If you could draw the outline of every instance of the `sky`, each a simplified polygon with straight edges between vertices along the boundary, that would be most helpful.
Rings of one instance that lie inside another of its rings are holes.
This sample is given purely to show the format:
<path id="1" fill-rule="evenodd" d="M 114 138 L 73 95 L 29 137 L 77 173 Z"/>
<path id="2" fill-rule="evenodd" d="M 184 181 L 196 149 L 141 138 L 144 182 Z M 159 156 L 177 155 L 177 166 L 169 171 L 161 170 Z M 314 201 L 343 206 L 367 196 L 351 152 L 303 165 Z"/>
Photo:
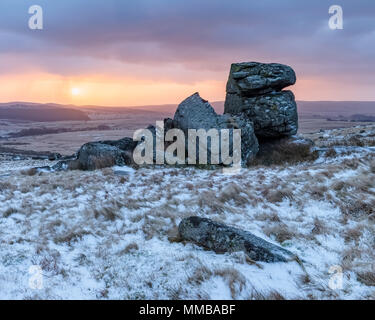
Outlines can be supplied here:
<path id="1" fill-rule="evenodd" d="M 247 61 L 276 62 L 290 65 L 297 73 L 297 84 L 291 88 L 299 100 L 375 100 L 375 0 L 233 0 L 4 0 L 0 0 L 0 102 L 21 101 L 85 105 L 132 106 L 177 103 L 198 90 L 206 100 L 214 101 L 225 100 L 225 87 L 231 63 Z M 31 16 L 28 12 L 30 5 L 40 5 L 43 10 L 43 30 L 31 30 L 27 25 Z M 343 10 L 343 30 L 330 30 L 328 23 L 330 16 L 328 10 L 331 5 L 340 5 Z"/>

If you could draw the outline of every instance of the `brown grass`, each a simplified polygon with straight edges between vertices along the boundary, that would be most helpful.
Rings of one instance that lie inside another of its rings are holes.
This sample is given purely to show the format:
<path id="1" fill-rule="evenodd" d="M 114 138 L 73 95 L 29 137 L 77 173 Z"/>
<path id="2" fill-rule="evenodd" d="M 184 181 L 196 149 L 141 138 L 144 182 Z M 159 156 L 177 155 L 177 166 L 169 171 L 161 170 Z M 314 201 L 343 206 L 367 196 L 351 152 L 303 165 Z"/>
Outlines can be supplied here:
<path id="1" fill-rule="evenodd" d="M 17 209 L 13 208 L 14 207 L 10 207 L 3 212 L 3 217 L 6 218 L 7 218 L 12 215 L 12 214 L 17 212 Z"/>
<path id="2" fill-rule="evenodd" d="M 307 162 L 316 160 L 319 156 L 317 151 L 313 150 L 309 144 L 305 143 L 299 143 L 292 140 L 293 139 L 283 138 L 285 139 L 275 140 L 260 141 L 260 148 L 258 153 L 256 157 L 249 165 L 267 166 L 276 165 L 297 164 L 303 162 Z"/>
<path id="3" fill-rule="evenodd" d="M 84 168 L 89 170 L 96 169 L 100 169 L 114 166 L 116 163 L 114 158 L 110 157 L 94 157 L 96 158 L 91 158 L 89 162 L 90 164 L 88 168 Z"/>
<path id="4" fill-rule="evenodd" d="M 346 229 L 346 230 L 344 234 L 344 238 L 346 242 L 354 241 L 357 242 L 360 238 L 363 232 L 363 226 L 360 225 L 356 226 L 357 227 Z"/>
<path id="5" fill-rule="evenodd" d="M 326 151 L 325 156 L 328 158 L 335 158 L 337 155 L 337 153 L 333 147 L 331 147 Z"/>
<path id="6" fill-rule="evenodd" d="M 98 219 L 102 216 L 105 220 L 114 221 L 119 217 L 118 210 L 119 212 L 119 208 L 118 204 L 114 203 L 113 205 L 108 205 L 97 209 L 93 209 L 93 213 L 95 218 Z"/>
<path id="7" fill-rule="evenodd" d="M 375 272 L 373 271 L 367 271 L 365 272 L 357 272 L 357 280 L 362 283 L 366 285 L 367 286 L 375 286 Z"/>
<path id="8" fill-rule="evenodd" d="M 207 280 L 209 280 L 212 276 L 213 274 L 214 273 L 205 266 L 203 265 L 194 270 L 194 272 L 188 277 L 188 281 L 189 283 L 200 284 Z"/>
<path id="9" fill-rule="evenodd" d="M 339 202 L 338 204 L 342 212 L 345 214 L 356 217 L 359 217 L 363 215 L 370 216 L 375 213 L 375 202 L 373 199 L 372 201 L 365 198 L 361 198 L 363 199 L 343 199 L 345 200 Z"/>
<path id="10" fill-rule="evenodd" d="M 375 174 L 375 161 L 372 161 L 370 164 L 369 168 L 371 173 Z"/>
<path id="11" fill-rule="evenodd" d="M 33 176 L 37 174 L 37 172 L 38 172 L 36 168 L 28 168 L 30 169 L 22 170 L 21 169 L 21 174 L 29 176 Z"/>
<path id="12" fill-rule="evenodd" d="M 279 189 L 275 190 L 271 188 L 268 188 L 262 192 L 262 196 L 266 198 L 267 201 L 273 203 L 277 203 L 281 202 L 285 199 L 293 200 L 293 194 L 292 190 L 288 189 Z"/>
<path id="13" fill-rule="evenodd" d="M 274 236 L 277 242 L 282 243 L 287 240 L 291 240 L 292 238 L 296 237 L 296 233 L 290 229 L 289 228 L 286 224 L 282 223 L 278 223 L 272 226 L 265 226 L 263 229 L 264 233 L 269 237 Z"/>
<path id="14" fill-rule="evenodd" d="M 232 298 L 235 299 L 238 295 L 244 288 L 246 284 L 246 279 L 243 275 L 242 273 L 232 267 L 224 267 L 226 268 L 215 269 L 214 271 L 214 275 L 217 276 L 222 277 L 225 282 L 226 282 L 230 289 Z"/>
<path id="15" fill-rule="evenodd" d="M 361 251 L 355 247 L 351 247 L 344 250 L 341 255 L 342 258 L 341 265 L 344 271 L 345 270 L 352 270 L 353 266 L 353 261 L 361 257 Z"/>
<path id="16" fill-rule="evenodd" d="M 70 245 L 74 242 L 82 239 L 83 236 L 90 234 L 90 233 L 84 230 L 79 230 L 75 231 L 71 231 L 64 235 L 55 237 L 54 240 L 55 243 L 58 244 L 62 243 L 66 243 Z"/>
<path id="17" fill-rule="evenodd" d="M 286 300 L 286 299 L 281 293 L 276 290 L 273 290 L 267 293 L 263 293 L 257 290 L 253 289 L 250 295 L 247 299 L 250 300 Z"/>
<path id="18" fill-rule="evenodd" d="M 239 206 L 243 206 L 249 203 L 249 198 L 244 192 L 245 190 L 237 184 L 233 182 L 224 187 L 219 196 L 220 200 L 225 203 L 232 200 L 235 204 Z"/>
<path id="19" fill-rule="evenodd" d="M 13 190 L 13 188 L 11 184 L 7 182 L 0 182 L 0 192 L 2 192 L 8 190 Z"/>
<path id="20" fill-rule="evenodd" d="M 327 227 L 323 221 L 316 217 L 314 219 L 314 227 L 313 225 L 312 233 L 315 235 L 321 234 L 325 234 L 327 231 L 328 230 Z"/>
<path id="21" fill-rule="evenodd" d="M 128 254 L 139 250 L 139 247 L 137 243 L 133 242 L 129 244 L 119 253 L 122 254 Z"/>

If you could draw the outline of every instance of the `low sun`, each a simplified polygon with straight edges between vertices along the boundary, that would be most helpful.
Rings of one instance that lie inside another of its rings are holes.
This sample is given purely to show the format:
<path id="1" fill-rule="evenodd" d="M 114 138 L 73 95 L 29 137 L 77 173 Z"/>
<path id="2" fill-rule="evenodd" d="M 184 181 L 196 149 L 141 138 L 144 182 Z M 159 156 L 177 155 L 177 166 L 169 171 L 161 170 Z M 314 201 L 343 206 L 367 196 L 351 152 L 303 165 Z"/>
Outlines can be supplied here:
<path id="1" fill-rule="evenodd" d="M 71 89 L 71 94 L 74 96 L 78 96 L 81 92 L 79 88 L 75 87 Z"/>

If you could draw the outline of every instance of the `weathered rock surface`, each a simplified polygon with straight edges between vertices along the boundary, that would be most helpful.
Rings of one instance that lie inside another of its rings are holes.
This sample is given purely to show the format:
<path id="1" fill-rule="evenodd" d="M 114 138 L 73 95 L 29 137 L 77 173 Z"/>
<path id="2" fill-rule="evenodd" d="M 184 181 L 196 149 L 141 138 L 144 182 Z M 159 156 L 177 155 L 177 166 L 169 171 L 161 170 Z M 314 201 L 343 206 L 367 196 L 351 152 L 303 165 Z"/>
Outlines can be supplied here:
<path id="1" fill-rule="evenodd" d="M 288 86 L 295 84 L 296 80 L 296 76 L 294 70 L 290 67 L 285 65 L 274 63 L 267 64 L 255 62 L 245 62 L 243 63 L 236 63 L 232 64 L 226 90 L 230 94 L 237 94 L 243 96 L 247 96 L 251 97 L 257 95 L 268 93 L 274 91 L 279 91 Z"/>
<path id="2" fill-rule="evenodd" d="M 81 170 L 92 170 L 99 169 L 116 165 L 124 165 L 126 164 L 124 160 L 123 153 L 120 149 L 114 146 L 100 143 L 92 142 L 94 143 L 88 143 L 82 146 L 78 153 L 78 160 Z"/>
<path id="3" fill-rule="evenodd" d="M 298 128 L 298 119 L 297 108 L 294 95 L 291 91 L 282 91 L 280 92 L 275 92 L 249 98 L 243 98 L 239 100 L 237 98 L 231 99 L 232 98 L 227 99 L 226 110 L 225 112 L 232 114 L 243 114 L 253 121 L 256 135 L 260 137 L 278 137 L 296 135 Z"/>
<path id="4" fill-rule="evenodd" d="M 113 140 L 85 143 L 78 152 L 76 159 L 60 161 L 51 168 L 59 171 L 62 170 L 94 170 L 117 165 L 128 165 L 133 163 L 133 155 L 132 153 L 137 143 L 130 138 L 127 137 L 119 140 Z"/>
<path id="5" fill-rule="evenodd" d="M 291 252 L 283 248 L 270 243 L 256 236 L 249 232 L 221 224 L 208 219 L 197 217 L 188 217 L 190 218 L 183 219 L 179 225 L 179 233 L 182 240 L 191 241 L 201 246 L 219 253 L 244 251 L 252 260 L 267 262 L 288 262 L 296 259 L 296 256 Z"/>
<path id="6" fill-rule="evenodd" d="M 119 140 L 114 140 L 98 141 L 98 143 L 109 145 L 116 147 L 123 151 L 133 151 L 137 144 L 137 142 L 135 141 L 132 140 L 134 139 L 127 137 L 126 137 Z"/>
<path id="7" fill-rule="evenodd" d="M 241 152 L 242 162 L 246 163 L 258 153 L 258 141 L 254 134 L 254 130 L 252 122 L 248 121 L 247 118 L 241 115 L 218 115 L 210 104 L 205 100 L 200 97 L 199 93 L 195 93 L 183 101 L 177 108 L 173 121 L 174 127 L 183 130 L 186 136 L 188 135 L 188 129 L 203 129 L 207 131 L 211 129 L 215 129 L 219 130 L 224 129 L 229 129 L 230 135 L 229 142 L 230 150 L 233 150 L 233 129 L 241 129 Z M 209 141 L 207 144 L 208 154 L 210 156 L 211 145 Z"/>
<path id="8" fill-rule="evenodd" d="M 174 122 L 176 127 L 183 130 L 185 133 L 189 129 L 203 129 L 208 130 L 214 128 L 222 127 L 223 122 L 220 116 L 216 114 L 216 113 L 212 106 L 205 100 L 200 97 L 199 93 L 195 93 L 180 103 L 175 113 L 174 118 Z"/>
<path id="9" fill-rule="evenodd" d="M 285 136 L 290 136 L 296 134 L 298 129 L 298 120 L 297 107 L 293 93 L 290 91 L 279 91 L 288 86 L 293 85 L 296 81 L 296 77 L 293 69 L 288 66 L 277 64 L 265 64 L 253 62 L 243 63 L 232 64 L 228 82 L 224 113 L 233 115 L 242 114 L 254 123 L 254 129 L 257 137 L 268 138 L 279 138 Z"/>

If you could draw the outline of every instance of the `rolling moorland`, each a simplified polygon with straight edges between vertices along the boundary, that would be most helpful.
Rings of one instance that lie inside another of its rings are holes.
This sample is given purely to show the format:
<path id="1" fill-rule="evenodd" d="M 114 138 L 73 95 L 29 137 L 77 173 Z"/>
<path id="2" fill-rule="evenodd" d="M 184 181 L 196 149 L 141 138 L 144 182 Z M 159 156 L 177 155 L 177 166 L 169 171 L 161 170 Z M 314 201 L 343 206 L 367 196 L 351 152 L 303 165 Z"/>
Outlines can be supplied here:
<path id="1" fill-rule="evenodd" d="M 0 148 L 1 152 L 10 152 L 17 153 L 17 150 L 25 150 L 37 153 L 46 153 L 51 152 L 69 155 L 77 151 L 82 144 L 90 141 L 112 139 L 119 139 L 126 136 L 131 137 L 135 130 L 146 127 L 163 118 L 172 116 L 178 105 L 158 105 L 130 107 L 116 107 L 82 106 L 50 104 L 39 104 L 15 102 L 0 104 Z M 375 102 L 314 102 L 298 101 L 299 123 L 299 133 L 308 133 L 321 130 L 350 127 L 357 125 L 371 124 L 374 120 L 375 114 Z M 223 113 L 224 102 L 212 102 L 212 105 L 219 114 Z M 9 113 L 15 105 L 17 110 L 22 109 L 23 113 Z M 23 110 L 29 110 L 26 114 Z M 32 114 L 32 119 L 28 116 Z"/>
<path id="2" fill-rule="evenodd" d="M 371 115 L 370 110 L 355 108 L 355 113 L 340 108 L 334 115 L 324 113 L 325 107 L 310 109 L 299 102 L 300 130 L 297 137 L 311 139 L 316 146 L 306 155 L 306 150 L 277 148 L 266 158 L 234 175 L 223 175 L 221 170 L 202 170 L 198 168 L 148 167 L 114 167 L 91 171 L 66 171 L 46 172 L 33 169 L 57 163 L 37 156 L 46 151 L 69 155 L 87 141 L 122 138 L 137 129 L 173 113 L 176 106 L 163 106 L 129 110 L 88 107 L 82 108 L 91 120 L 37 122 L 8 120 L 1 122 L 2 135 L 0 157 L 0 276 L 2 298 L 21 299 L 375 299 L 374 243 L 375 171 L 375 124 L 349 121 L 328 121 L 326 117 L 338 115 L 347 116 L 360 113 Z M 294 252 L 303 262 L 303 268 L 295 261 L 284 263 L 266 263 L 249 261 L 243 253 L 216 254 L 190 243 L 177 241 L 177 226 L 183 218 L 197 215 L 246 230 L 270 242 Z M 43 271 L 43 289 L 36 290 L 29 287 L 30 265 L 40 265 Z M 342 287 L 335 289 L 330 288 L 332 268 L 342 270 Z M 61 130 L 45 133 L 31 129 Z M 214 103 L 219 113 L 222 103 Z"/>

